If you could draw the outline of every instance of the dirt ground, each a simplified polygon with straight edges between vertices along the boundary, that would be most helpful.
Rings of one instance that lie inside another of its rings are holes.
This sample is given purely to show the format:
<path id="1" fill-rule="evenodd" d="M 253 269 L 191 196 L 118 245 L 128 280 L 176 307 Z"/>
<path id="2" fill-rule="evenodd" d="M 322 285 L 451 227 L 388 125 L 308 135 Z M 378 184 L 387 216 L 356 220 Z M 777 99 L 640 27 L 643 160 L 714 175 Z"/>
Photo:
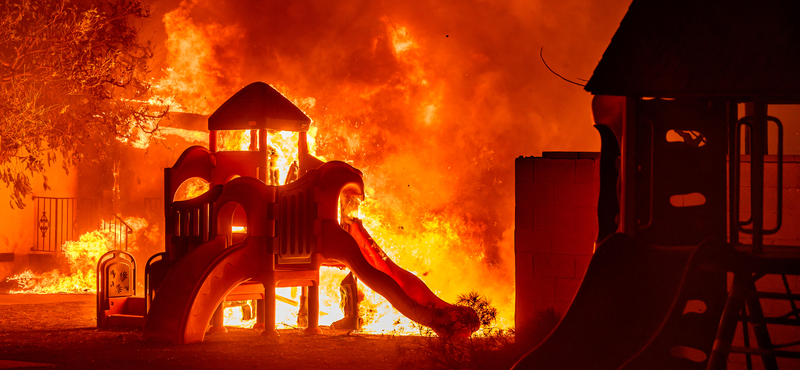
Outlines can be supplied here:
<path id="1" fill-rule="evenodd" d="M 0 304 L 0 369 L 26 365 L 14 361 L 42 363 L 46 366 L 24 367 L 28 369 L 42 368 L 149 369 L 169 368 L 214 369 L 322 369 L 326 370 L 397 369 L 402 358 L 400 348 L 413 348 L 424 344 L 425 338 L 371 335 L 348 335 L 344 332 L 323 329 L 323 335 L 306 335 L 294 330 L 282 330 L 278 339 L 262 337 L 251 330 L 230 328 L 228 333 L 207 335 L 201 344 L 175 345 L 143 341 L 141 330 L 97 330 L 95 320 L 95 305 L 93 300 L 84 299 L 75 301 L 41 302 L 34 304 L 14 304 L 19 302 Z"/>

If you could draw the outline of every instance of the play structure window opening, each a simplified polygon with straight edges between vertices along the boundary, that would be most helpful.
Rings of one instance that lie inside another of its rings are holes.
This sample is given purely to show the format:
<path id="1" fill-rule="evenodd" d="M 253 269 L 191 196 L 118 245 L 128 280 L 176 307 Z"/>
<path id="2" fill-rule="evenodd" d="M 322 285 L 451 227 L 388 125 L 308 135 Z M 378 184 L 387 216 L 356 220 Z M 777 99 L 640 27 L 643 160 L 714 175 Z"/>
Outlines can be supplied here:
<path id="1" fill-rule="evenodd" d="M 299 132 L 266 130 L 266 152 L 269 160 L 267 184 L 284 185 L 297 179 L 298 155 L 297 151 L 299 139 Z M 219 132 L 219 151 L 265 151 L 260 148 L 259 130 L 227 130 Z"/>
<path id="2" fill-rule="evenodd" d="M 183 182 L 176 190 L 174 196 L 173 201 L 182 201 L 186 200 L 193 199 L 207 192 L 210 188 L 210 183 L 204 179 L 197 177 L 191 177 Z"/>

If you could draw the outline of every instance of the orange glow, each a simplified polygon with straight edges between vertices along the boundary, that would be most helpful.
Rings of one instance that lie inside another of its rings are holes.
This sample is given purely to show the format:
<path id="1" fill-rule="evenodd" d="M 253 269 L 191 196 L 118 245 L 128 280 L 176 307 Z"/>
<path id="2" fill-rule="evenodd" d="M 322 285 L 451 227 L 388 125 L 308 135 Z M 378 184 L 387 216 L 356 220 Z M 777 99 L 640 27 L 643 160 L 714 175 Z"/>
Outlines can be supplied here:
<path id="1" fill-rule="evenodd" d="M 168 35 L 165 45 L 168 52 L 168 60 L 169 66 L 163 70 L 165 77 L 153 83 L 153 89 L 156 94 L 173 104 L 173 111 L 180 111 L 209 114 L 221 103 L 220 98 L 224 101 L 227 91 L 217 95 L 205 88 L 206 84 L 219 79 L 225 67 L 215 60 L 215 45 L 234 42 L 241 37 L 241 29 L 233 25 L 223 25 L 216 23 L 199 27 L 193 23 L 187 21 L 190 16 L 189 9 L 181 7 L 163 16 L 164 27 L 168 30 Z M 191 2 L 185 2 L 181 5 L 187 5 Z"/>

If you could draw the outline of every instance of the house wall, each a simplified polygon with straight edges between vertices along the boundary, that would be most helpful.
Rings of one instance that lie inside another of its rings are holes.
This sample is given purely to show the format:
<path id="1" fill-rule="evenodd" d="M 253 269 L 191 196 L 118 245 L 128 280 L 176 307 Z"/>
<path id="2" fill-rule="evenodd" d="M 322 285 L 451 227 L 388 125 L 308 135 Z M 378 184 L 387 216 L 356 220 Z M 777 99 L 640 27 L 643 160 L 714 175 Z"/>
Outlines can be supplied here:
<path id="1" fill-rule="evenodd" d="M 10 202 L 12 190 L 0 185 L 0 239 L 0 282 L 4 282 L 7 277 L 14 273 L 20 272 L 21 267 L 30 265 L 32 253 L 31 249 L 35 244 L 37 233 L 36 227 L 39 217 L 36 213 L 35 202 L 29 198 L 25 200 L 26 207 L 22 209 L 11 209 Z M 34 176 L 31 180 L 33 187 L 33 195 L 41 197 L 75 197 L 77 193 L 78 179 L 77 173 L 73 168 L 68 175 L 60 166 L 60 158 L 57 158 L 56 164 L 45 171 L 51 190 L 45 191 L 42 186 L 43 181 L 42 176 Z"/>

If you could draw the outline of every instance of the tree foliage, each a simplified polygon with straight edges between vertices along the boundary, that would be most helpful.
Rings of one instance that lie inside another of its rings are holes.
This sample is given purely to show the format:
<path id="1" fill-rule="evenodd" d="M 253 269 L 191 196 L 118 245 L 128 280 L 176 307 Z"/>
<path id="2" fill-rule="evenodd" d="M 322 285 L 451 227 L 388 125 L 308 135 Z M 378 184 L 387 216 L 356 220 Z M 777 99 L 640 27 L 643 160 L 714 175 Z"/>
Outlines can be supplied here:
<path id="1" fill-rule="evenodd" d="M 42 175 L 44 189 L 49 189 L 45 170 L 59 160 L 66 171 L 82 158 L 102 159 L 114 143 L 142 132 L 150 133 L 158 127 L 157 121 L 166 114 L 166 108 L 157 104 L 157 110 L 146 101 L 150 86 L 145 78 L 153 52 L 149 43 L 140 41 L 134 22 L 149 17 L 149 9 L 143 6 L 140 0 L 8 0 L 0 6 L 0 177 L 5 185 L 12 189 L 10 207 L 25 207 L 24 199 L 33 193 L 31 179 L 36 175 Z"/>

